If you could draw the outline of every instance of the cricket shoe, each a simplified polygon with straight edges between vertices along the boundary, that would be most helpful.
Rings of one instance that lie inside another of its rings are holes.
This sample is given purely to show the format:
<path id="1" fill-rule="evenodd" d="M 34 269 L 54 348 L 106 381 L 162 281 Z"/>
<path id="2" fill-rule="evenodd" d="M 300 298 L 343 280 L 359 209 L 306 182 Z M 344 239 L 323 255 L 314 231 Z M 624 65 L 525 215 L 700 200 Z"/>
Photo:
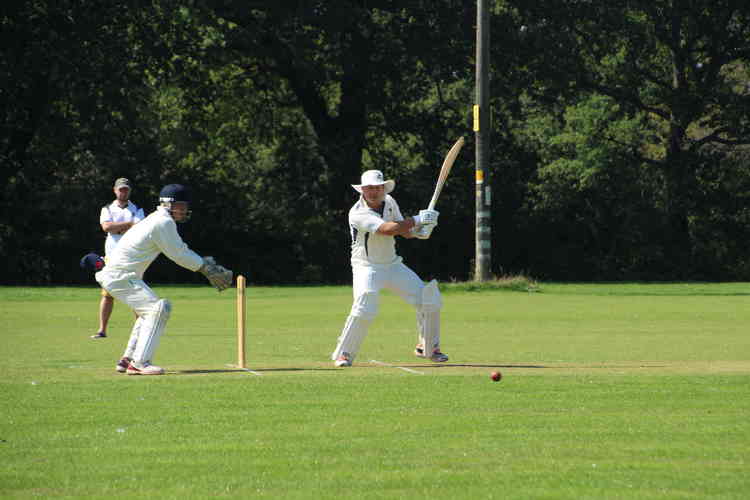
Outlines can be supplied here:
<path id="1" fill-rule="evenodd" d="M 93 339 L 98 339 L 107 338 L 107 337 L 106 333 L 102 332 L 99 332 L 94 335 L 91 335 L 90 338 Z"/>
<path id="2" fill-rule="evenodd" d="M 445 362 L 449 360 L 449 357 L 445 354 L 441 352 L 439 347 L 434 349 L 431 356 L 428 358 L 434 362 Z M 421 358 L 425 358 L 427 357 L 424 352 L 424 347 L 422 344 L 418 344 L 415 348 L 415 355 Z"/>
<path id="3" fill-rule="evenodd" d="M 164 375 L 164 370 L 160 366 L 152 365 L 148 362 L 138 363 L 131 361 L 127 368 L 127 375 Z"/>
<path id="4" fill-rule="evenodd" d="M 117 362 L 116 367 L 116 371 L 120 373 L 125 373 L 132 359 L 127 357 L 123 357 Z"/>
<path id="5" fill-rule="evenodd" d="M 335 366 L 338 367 L 350 367 L 352 366 L 352 362 L 349 353 L 343 352 L 335 361 Z"/>

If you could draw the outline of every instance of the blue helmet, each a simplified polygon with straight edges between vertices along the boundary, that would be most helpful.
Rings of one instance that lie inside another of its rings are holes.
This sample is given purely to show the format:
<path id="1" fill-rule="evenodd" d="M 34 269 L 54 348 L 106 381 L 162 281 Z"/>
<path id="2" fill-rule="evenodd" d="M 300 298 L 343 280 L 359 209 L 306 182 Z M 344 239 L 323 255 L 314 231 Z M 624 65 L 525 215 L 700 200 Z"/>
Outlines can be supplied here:
<path id="1" fill-rule="evenodd" d="M 161 190 L 159 196 L 160 205 L 164 206 L 171 214 L 172 203 L 177 202 L 182 202 L 191 203 L 191 196 L 189 188 L 180 184 L 167 184 Z M 191 212 L 189 209 L 185 215 L 185 219 L 178 222 L 185 222 L 191 217 Z"/>
<path id="2" fill-rule="evenodd" d="M 190 190 L 186 186 L 179 184 L 168 184 L 163 187 L 160 192 L 159 197 L 159 202 L 168 202 L 168 203 L 180 201 L 181 202 L 191 202 Z"/>

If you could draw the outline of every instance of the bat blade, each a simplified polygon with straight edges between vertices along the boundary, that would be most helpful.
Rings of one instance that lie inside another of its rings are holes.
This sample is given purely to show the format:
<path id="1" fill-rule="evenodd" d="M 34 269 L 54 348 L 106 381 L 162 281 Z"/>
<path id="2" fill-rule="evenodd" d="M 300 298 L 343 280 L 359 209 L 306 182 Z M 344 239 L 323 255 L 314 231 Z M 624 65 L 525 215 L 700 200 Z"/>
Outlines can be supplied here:
<path id="1" fill-rule="evenodd" d="M 434 210 L 435 205 L 453 165 L 455 160 L 464 144 L 464 138 L 460 137 L 451 148 L 444 159 L 435 189 L 428 207 L 429 210 Z"/>

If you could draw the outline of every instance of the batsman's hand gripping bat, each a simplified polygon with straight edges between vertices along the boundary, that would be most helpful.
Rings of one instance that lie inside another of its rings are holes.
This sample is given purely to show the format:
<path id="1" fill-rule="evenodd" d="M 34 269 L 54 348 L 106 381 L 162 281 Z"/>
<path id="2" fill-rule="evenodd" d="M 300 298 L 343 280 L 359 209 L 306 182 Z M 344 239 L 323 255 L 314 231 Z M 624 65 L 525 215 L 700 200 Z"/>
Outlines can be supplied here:
<path id="1" fill-rule="evenodd" d="M 435 189 L 428 207 L 428 210 L 434 210 L 435 205 L 456 158 L 464 144 L 464 138 L 460 137 L 451 148 L 447 154 L 442 165 Z"/>

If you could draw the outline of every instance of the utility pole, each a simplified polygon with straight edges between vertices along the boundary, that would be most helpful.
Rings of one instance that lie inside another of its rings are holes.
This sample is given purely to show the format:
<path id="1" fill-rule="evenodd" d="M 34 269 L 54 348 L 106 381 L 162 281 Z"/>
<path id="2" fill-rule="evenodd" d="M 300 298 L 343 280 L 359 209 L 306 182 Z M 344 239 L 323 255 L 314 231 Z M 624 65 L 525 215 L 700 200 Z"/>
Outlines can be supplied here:
<path id="1" fill-rule="evenodd" d="M 491 277 L 491 192 L 488 171 L 490 144 L 489 76 L 490 61 L 489 56 L 490 36 L 488 0 L 477 0 L 476 61 L 476 97 L 473 112 L 473 129 L 475 133 L 475 147 L 476 217 L 475 230 L 476 238 L 474 279 L 478 281 L 488 281 Z"/>

